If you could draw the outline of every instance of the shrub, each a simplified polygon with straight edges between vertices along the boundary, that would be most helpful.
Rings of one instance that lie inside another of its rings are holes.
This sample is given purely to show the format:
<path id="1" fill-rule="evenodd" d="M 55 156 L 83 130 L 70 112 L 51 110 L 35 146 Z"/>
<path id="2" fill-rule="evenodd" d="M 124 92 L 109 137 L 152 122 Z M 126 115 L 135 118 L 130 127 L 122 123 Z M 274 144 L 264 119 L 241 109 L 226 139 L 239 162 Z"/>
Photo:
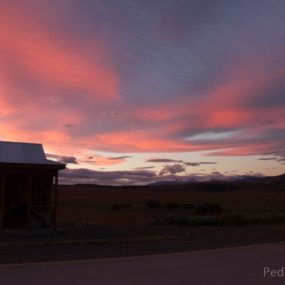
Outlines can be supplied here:
<path id="1" fill-rule="evenodd" d="M 202 216 L 191 216 L 181 215 L 158 217 L 155 218 L 149 223 L 155 225 L 166 225 L 189 226 L 227 226 L 231 225 L 234 226 L 251 225 L 255 225 L 276 224 L 285 223 L 285 213 L 278 213 L 274 214 L 266 213 L 261 213 L 249 214 L 241 212 L 242 213 L 232 213 L 215 216 L 204 215 Z"/>
<path id="2" fill-rule="evenodd" d="M 131 206 L 131 204 L 118 204 L 123 208 L 130 208 Z"/>
<path id="3" fill-rule="evenodd" d="M 112 211 L 117 211 L 122 209 L 122 207 L 121 206 L 117 204 L 113 204 L 110 209 Z"/>
<path id="4" fill-rule="evenodd" d="M 161 203 L 159 201 L 155 200 L 150 200 L 152 201 L 147 201 L 146 204 L 149 209 L 158 209 L 162 207 Z"/>
<path id="5" fill-rule="evenodd" d="M 184 209 L 194 209 L 195 207 L 195 205 L 191 203 L 185 203 L 187 204 L 183 204 L 182 207 Z"/>
<path id="6" fill-rule="evenodd" d="M 166 204 L 165 202 L 164 208 L 167 209 L 176 209 L 180 208 L 180 205 L 177 203 L 171 202 L 167 202 Z"/>
<path id="7" fill-rule="evenodd" d="M 196 209 L 196 214 L 201 215 L 216 214 L 220 214 L 223 210 L 220 204 L 215 204 L 205 203 L 207 204 L 199 205 Z"/>
<path id="8" fill-rule="evenodd" d="M 110 210 L 115 211 L 121 210 L 125 208 L 130 208 L 131 206 L 131 204 L 112 204 L 111 208 L 110 209 Z"/>

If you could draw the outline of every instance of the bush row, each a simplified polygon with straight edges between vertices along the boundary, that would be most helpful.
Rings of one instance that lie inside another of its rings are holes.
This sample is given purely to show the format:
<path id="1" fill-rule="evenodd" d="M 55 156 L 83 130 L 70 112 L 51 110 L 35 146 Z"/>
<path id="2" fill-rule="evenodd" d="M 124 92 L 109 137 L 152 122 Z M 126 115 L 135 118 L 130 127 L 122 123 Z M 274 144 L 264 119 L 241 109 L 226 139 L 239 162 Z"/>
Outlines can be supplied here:
<path id="1" fill-rule="evenodd" d="M 190 203 L 182 204 L 177 203 L 173 202 L 167 202 L 164 204 L 157 200 L 146 201 L 146 206 L 150 209 L 159 209 L 164 208 L 169 210 L 178 209 L 186 209 L 195 210 L 196 215 L 214 215 L 219 214 L 223 212 L 223 210 L 220 204 L 204 203 L 206 204 L 199 205 L 195 207 L 195 205 Z M 131 207 L 131 204 L 118 203 L 114 203 L 110 208 L 110 210 L 115 211 L 120 210 Z"/>
<path id="2" fill-rule="evenodd" d="M 168 202 L 164 204 L 164 208 L 167 209 L 195 209 L 196 213 L 196 214 L 200 215 L 213 214 L 219 214 L 223 212 L 223 210 L 220 204 L 204 203 L 206 204 L 199 205 L 195 207 L 195 205 L 193 204 L 183 204 L 181 205 L 177 203 L 172 202 Z M 147 207 L 151 209 L 159 209 L 163 207 L 163 206 L 160 201 L 155 200 L 150 201 L 146 202 Z"/>
<path id="3" fill-rule="evenodd" d="M 207 215 L 201 216 L 195 215 L 197 216 L 187 216 L 183 215 L 177 216 L 157 217 L 152 220 L 150 224 L 155 225 L 167 225 L 190 226 L 216 226 L 239 225 L 257 225 L 274 224 L 285 223 L 285 213 L 280 213 L 273 214 L 269 213 L 259 213 L 255 214 L 241 213 L 230 213 L 221 215 L 211 216 Z"/>
<path id="4" fill-rule="evenodd" d="M 126 208 L 130 208 L 131 206 L 131 204 L 117 203 L 119 204 L 112 204 L 111 208 L 109 209 L 112 211 L 116 211 L 121 210 Z"/>

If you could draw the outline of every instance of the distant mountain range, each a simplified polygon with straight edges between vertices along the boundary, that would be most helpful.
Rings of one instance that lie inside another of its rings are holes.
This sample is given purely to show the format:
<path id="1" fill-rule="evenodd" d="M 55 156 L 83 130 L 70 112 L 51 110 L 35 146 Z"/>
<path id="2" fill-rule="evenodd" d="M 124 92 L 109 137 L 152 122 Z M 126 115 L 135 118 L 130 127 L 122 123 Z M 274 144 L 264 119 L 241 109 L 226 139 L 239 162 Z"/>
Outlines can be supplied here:
<path id="1" fill-rule="evenodd" d="M 71 185 L 67 187 L 83 188 L 81 187 L 104 189 L 138 189 L 136 190 L 148 188 L 155 190 L 172 191 L 201 191 L 220 192 L 224 191 L 247 190 L 285 190 L 285 174 L 276 176 L 247 176 L 249 175 L 227 177 L 223 176 L 219 178 L 220 177 L 211 177 L 211 179 L 206 180 L 205 177 L 196 177 L 194 176 L 188 179 L 180 180 L 179 179 L 173 180 L 163 180 L 148 184 L 149 185 L 125 185 L 119 186 L 109 185 L 87 184 L 81 184 Z M 64 185 L 61 185 L 61 189 L 65 187 Z"/>
<path id="2" fill-rule="evenodd" d="M 271 182 L 281 184 L 285 184 L 285 174 L 281 174 L 283 175 L 273 176 L 271 176 L 263 177 L 263 181 L 267 182 Z"/>
<path id="3" fill-rule="evenodd" d="M 180 180 L 178 179 L 170 181 L 171 180 L 163 180 L 148 184 L 148 186 L 155 186 L 174 185 L 178 185 L 195 184 L 200 183 L 205 184 L 222 183 L 238 182 L 240 183 L 244 182 L 245 183 L 265 183 L 284 184 L 285 186 L 285 174 L 281 174 L 283 175 L 273 176 L 251 176 L 247 175 L 237 176 L 222 177 L 223 179 L 216 178 L 212 178 L 208 180 L 204 179 L 201 179 L 201 177 L 191 177 L 190 179 L 186 180 Z"/>

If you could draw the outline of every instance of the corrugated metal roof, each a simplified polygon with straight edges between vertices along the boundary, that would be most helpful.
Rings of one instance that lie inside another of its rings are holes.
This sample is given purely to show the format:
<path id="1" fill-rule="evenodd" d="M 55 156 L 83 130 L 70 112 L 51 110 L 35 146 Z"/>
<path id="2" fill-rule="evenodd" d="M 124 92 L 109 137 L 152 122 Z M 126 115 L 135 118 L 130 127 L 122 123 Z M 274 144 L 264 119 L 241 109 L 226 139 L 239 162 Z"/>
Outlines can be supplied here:
<path id="1" fill-rule="evenodd" d="M 60 164 L 58 163 L 53 161 L 47 160 L 44 151 L 43 146 L 40 144 L 29 143 L 15 142 L 10 142 L 0 141 L 0 163 L 10 163 L 33 164 Z"/>

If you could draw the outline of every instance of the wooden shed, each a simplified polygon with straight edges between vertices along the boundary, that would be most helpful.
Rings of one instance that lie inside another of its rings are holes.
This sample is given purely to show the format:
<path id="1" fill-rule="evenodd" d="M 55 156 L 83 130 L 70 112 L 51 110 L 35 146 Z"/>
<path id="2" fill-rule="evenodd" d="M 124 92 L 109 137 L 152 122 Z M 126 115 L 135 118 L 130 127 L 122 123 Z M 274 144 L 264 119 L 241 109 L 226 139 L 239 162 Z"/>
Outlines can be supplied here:
<path id="1" fill-rule="evenodd" d="M 57 218 L 57 199 L 58 171 L 65 168 L 65 164 L 60 163 L 46 159 L 45 153 L 41 144 L 10 142 L 6 142 L 0 141 L 0 229 L 49 229 L 56 228 Z"/>

